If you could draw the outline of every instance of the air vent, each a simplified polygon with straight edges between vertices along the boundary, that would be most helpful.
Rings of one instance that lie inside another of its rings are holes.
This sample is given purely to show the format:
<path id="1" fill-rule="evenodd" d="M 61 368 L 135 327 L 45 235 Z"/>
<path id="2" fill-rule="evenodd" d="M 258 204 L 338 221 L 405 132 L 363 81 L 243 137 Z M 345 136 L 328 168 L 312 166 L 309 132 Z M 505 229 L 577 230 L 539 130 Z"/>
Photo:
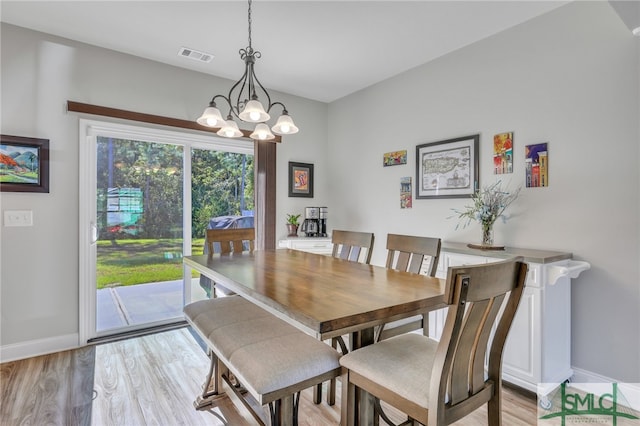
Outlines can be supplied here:
<path id="1" fill-rule="evenodd" d="M 215 57 L 211 54 L 184 47 L 181 47 L 178 53 L 179 56 L 188 58 L 202 62 L 208 63 Z"/>

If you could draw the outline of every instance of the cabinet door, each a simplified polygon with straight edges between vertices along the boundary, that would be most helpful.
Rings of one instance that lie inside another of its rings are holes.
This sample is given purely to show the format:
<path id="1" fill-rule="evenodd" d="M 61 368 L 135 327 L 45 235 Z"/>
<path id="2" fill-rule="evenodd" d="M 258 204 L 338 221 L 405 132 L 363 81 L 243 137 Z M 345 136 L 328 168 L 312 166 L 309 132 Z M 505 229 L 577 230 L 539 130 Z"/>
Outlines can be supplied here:
<path id="1" fill-rule="evenodd" d="M 332 244 L 330 240 L 299 240 L 297 241 L 292 241 L 290 248 L 301 251 L 325 255 L 331 255 L 332 251 Z"/>
<path id="2" fill-rule="evenodd" d="M 540 328 L 541 312 L 542 289 L 530 287 L 525 287 L 520 303 L 507 339 L 503 355 L 503 376 L 506 380 L 522 386 L 521 380 L 529 384 L 540 383 L 541 373 L 541 332 Z"/>

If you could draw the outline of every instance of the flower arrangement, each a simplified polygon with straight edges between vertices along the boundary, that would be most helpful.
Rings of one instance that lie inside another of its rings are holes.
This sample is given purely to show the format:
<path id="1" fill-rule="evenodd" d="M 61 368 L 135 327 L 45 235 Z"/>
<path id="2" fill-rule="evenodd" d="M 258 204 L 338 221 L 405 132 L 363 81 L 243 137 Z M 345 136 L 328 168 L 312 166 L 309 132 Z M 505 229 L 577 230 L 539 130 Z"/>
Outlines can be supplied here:
<path id="1" fill-rule="evenodd" d="M 480 223 L 483 231 L 482 246 L 490 247 L 493 246 L 493 225 L 498 218 L 502 218 L 506 222 L 506 217 L 503 213 L 509 205 L 518 197 L 521 187 L 518 187 L 515 191 L 511 192 L 502 189 L 501 182 L 499 181 L 478 191 L 472 196 L 473 204 L 466 206 L 461 210 L 453 209 L 458 216 L 458 219 L 467 219 L 463 226 L 464 227 L 468 226 L 471 221 L 474 220 Z M 460 222 L 456 227 L 460 226 Z"/>

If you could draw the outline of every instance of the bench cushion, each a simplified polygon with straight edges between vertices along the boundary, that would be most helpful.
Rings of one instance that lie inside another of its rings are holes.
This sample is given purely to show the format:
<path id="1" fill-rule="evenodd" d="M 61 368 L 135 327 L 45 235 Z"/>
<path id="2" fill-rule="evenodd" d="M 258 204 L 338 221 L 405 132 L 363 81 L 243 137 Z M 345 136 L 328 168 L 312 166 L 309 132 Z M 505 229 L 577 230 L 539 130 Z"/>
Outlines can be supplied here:
<path id="1" fill-rule="evenodd" d="M 263 404 L 280 398 L 272 396 L 283 390 L 289 389 L 286 393 L 295 393 L 313 385 L 340 375 L 339 353 L 328 345 L 304 333 L 285 323 L 289 327 L 294 328 L 295 332 L 285 332 L 279 336 L 266 339 L 261 339 L 238 348 L 229 356 L 227 365 L 245 386 L 259 402 Z M 283 321 L 274 317 L 279 323 Z"/>
<path id="2" fill-rule="evenodd" d="M 261 308 L 237 295 L 223 297 L 203 300 L 188 304 L 184 308 L 184 313 L 187 320 L 195 327 L 205 340 L 211 332 L 216 329 L 223 326 L 248 319 L 267 317 L 271 315 Z"/>
<path id="3" fill-rule="evenodd" d="M 237 295 L 227 297 L 204 300 L 187 305 L 184 309 L 185 317 L 219 359 L 238 379 L 260 404 L 266 404 L 287 394 L 291 394 L 340 375 L 339 353 L 329 346 Z"/>

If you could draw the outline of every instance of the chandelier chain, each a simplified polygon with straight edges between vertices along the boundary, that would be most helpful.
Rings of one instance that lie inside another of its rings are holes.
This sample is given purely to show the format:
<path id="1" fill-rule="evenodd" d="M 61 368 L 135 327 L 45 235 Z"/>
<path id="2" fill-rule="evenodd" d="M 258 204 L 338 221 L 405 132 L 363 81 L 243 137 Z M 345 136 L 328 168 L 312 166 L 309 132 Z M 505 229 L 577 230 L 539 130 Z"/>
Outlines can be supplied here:
<path id="1" fill-rule="evenodd" d="M 252 0 L 248 0 L 248 6 L 249 4 L 248 11 L 248 36 L 249 48 L 251 51 L 252 47 L 252 32 L 251 27 L 252 21 L 251 10 Z"/>

